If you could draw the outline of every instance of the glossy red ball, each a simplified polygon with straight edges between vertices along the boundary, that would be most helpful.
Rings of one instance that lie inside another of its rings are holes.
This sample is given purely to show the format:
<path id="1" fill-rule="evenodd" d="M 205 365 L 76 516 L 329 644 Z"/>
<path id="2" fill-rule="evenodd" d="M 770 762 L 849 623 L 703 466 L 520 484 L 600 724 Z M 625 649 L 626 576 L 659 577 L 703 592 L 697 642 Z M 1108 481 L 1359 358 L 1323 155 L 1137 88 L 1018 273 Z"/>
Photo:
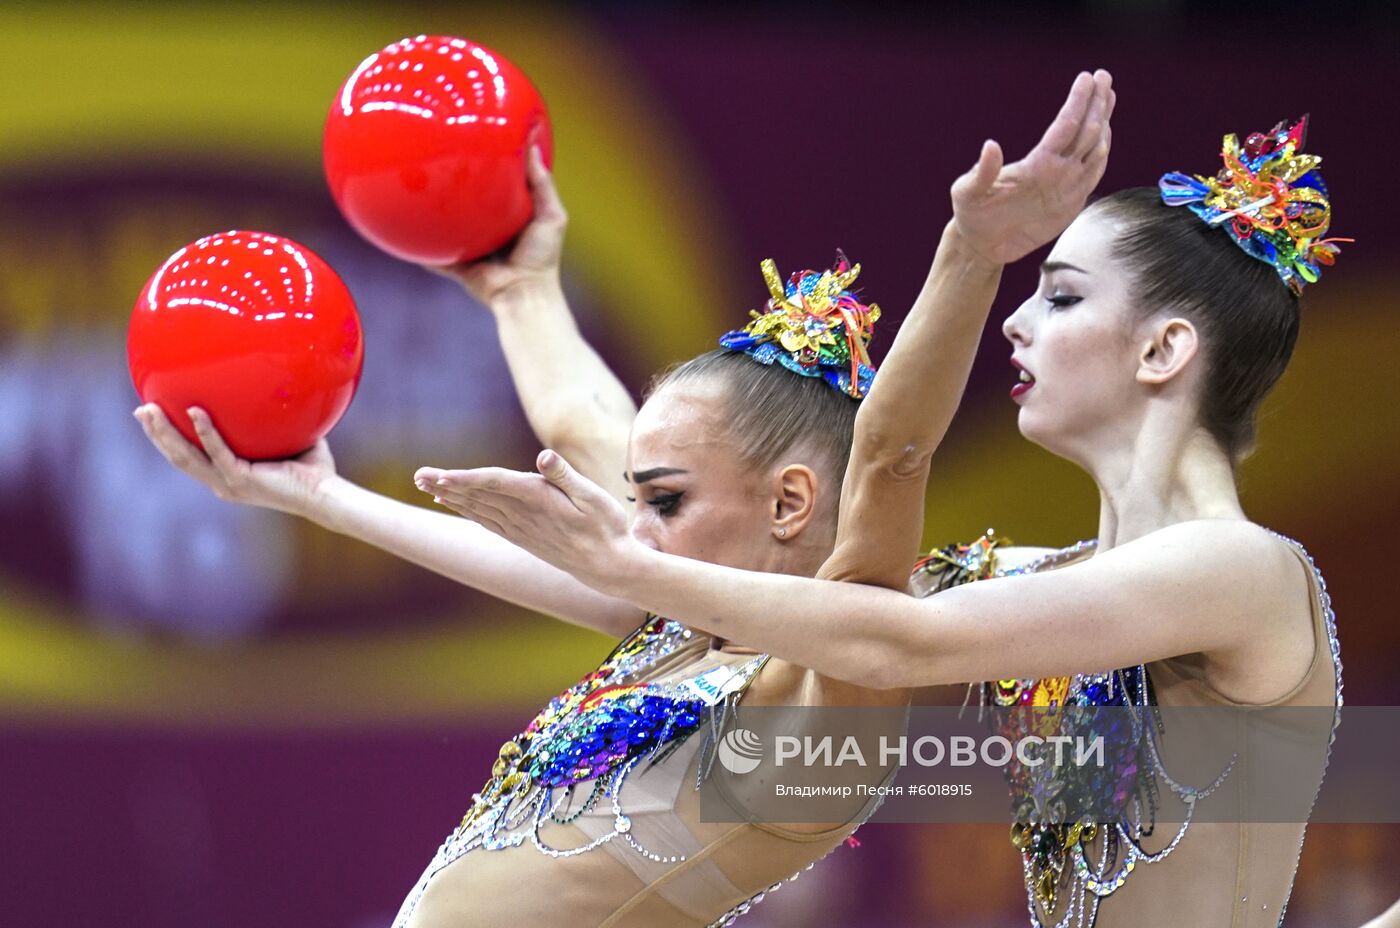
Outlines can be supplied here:
<path id="1" fill-rule="evenodd" d="M 544 102 L 525 74 L 498 53 L 462 38 L 420 36 L 401 40 L 366 58 L 345 81 L 330 108 L 323 139 L 324 167 L 332 195 L 347 221 L 366 239 L 396 257 L 420 264 L 442 265 L 477 259 L 506 245 L 529 222 L 533 207 L 526 177 L 527 146 L 534 140 L 541 146 L 546 164 L 552 164 L 552 135 Z"/>
<path id="2" fill-rule="evenodd" d="M 349 406 L 363 369 L 363 340 L 361 323 L 351 295 L 336 273 L 316 253 L 285 237 L 250 231 L 232 231 L 206 236 L 178 250 L 154 273 L 139 296 L 129 325 L 127 349 L 130 374 L 142 402 L 156 402 L 185 437 L 199 446 L 186 408 L 202 406 L 233 451 L 241 457 L 256 460 L 282 459 L 306 451 L 333 427 Z"/>

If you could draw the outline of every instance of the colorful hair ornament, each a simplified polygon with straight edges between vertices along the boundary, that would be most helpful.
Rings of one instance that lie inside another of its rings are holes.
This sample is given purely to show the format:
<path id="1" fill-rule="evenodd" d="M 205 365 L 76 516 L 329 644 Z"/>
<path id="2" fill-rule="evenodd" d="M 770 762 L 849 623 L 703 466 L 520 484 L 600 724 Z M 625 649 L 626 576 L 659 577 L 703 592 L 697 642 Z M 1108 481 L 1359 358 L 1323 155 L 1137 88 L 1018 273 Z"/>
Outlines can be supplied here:
<path id="1" fill-rule="evenodd" d="M 1268 133 L 1251 133 L 1241 147 L 1234 133 L 1225 136 L 1221 155 L 1225 166 L 1212 178 L 1174 172 L 1163 175 L 1159 182 L 1162 199 L 1168 206 L 1187 206 L 1209 225 L 1223 227 L 1247 254 L 1274 266 L 1282 280 L 1296 294 L 1320 277 L 1320 265 L 1332 265 L 1339 250 L 1336 243 L 1353 241 L 1345 238 L 1322 239 L 1330 223 L 1330 204 L 1327 189 L 1318 169 L 1322 158 L 1302 153 L 1308 116 L 1289 126 L 1282 121 Z"/>
<path id="2" fill-rule="evenodd" d="M 867 350 L 880 310 L 876 304 L 862 304 L 848 289 L 860 273 L 860 264 L 852 265 L 838 249 L 834 268 L 820 273 L 808 269 L 791 275 L 784 289 L 774 261 L 764 260 L 760 266 L 771 295 L 766 312 L 751 311 L 752 321 L 741 330 L 729 331 L 718 340 L 723 348 L 748 354 L 762 364 L 779 364 L 803 376 L 824 378 L 830 386 L 856 399 L 866 395 L 876 373 Z"/>

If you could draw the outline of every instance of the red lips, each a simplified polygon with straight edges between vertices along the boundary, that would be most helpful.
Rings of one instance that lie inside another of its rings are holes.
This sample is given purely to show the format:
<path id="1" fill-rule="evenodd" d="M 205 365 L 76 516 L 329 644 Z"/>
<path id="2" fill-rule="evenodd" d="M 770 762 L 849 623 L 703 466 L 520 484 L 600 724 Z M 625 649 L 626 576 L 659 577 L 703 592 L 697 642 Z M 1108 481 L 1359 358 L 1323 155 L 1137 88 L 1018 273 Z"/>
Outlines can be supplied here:
<path id="1" fill-rule="evenodd" d="M 1020 362 L 1013 357 L 1011 361 L 1012 366 L 1029 378 L 1021 380 L 1011 390 L 1009 395 L 1012 399 L 1016 399 L 1022 396 L 1035 386 L 1035 380 Z"/>

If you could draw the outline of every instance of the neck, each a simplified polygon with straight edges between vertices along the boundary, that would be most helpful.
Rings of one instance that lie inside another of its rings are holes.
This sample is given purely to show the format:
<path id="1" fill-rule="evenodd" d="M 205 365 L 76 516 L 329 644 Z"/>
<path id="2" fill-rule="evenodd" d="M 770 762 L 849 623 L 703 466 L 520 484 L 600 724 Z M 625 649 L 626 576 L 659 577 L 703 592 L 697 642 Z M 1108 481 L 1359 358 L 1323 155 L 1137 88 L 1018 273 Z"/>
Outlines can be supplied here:
<path id="1" fill-rule="evenodd" d="M 765 572 L 812 578 L 816 576 L 820 568 L 830 557 L 834 550 L 834 530 L 823 532 L 822 527 L 818 526 L 806 538 L 800 537 L 784 544 L 774 544 L 770 549 L 770 559 L 760 568 Z M 759 654 L 756 650 L 717 637 L 712 640 L 712 648 L 735 654 Z"/>
<path id="2" fill-rule="evenodd" d="M 1201 519 L 1246 519 L 1239 501 L 1231 459 L 1207 433 L 1194 425 L 1180 429 L 1146 424 L 1128 443 L 1093 454 L 1084 463 L 1100 490 L 1099 550 L 1107 550 L 1176 523 Z"/>
<path id="3" fill-rule="evenodd" d="M 811 578 L 815 577 L 834 552 L 836 536 L 836 517 L 833 512 L 829 517 L 820 515 L 787 539 L 769 538 L 765 553 L 759 559 L 751 560 L 744 567 L 764 572 Z"/>
<path id="4" fill-rule="evenodd" d="M 800 540 L 793 543 L 793 548 L 770 572 L 810 578 L 815 577 L 834 551 L 834 541 L 829 544 L 818 541 L 804 543 Z"/>

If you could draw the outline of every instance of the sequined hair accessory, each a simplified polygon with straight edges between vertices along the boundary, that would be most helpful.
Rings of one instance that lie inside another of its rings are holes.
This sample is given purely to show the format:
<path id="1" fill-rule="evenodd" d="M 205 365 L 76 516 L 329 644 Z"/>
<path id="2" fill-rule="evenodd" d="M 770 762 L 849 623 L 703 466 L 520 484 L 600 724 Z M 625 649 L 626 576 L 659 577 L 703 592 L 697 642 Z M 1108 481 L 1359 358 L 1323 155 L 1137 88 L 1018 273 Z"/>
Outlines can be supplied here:
<path id="1" fill-rule="evenodd" d="M 1302 153 L 1308 116 L 1290 125 L 1282 121 L 1267 133 L 1251 133 L 1241 145 L 1234 134 L 1225 135 L 1221 155 L 1224 167 L 1212 178 L 1175 172 L 1164 174 L 1158 183 L 1163 201 L 1170 206 L 1187 206 L 1209 225 L 1222 227 L 1247 254 L 1274 266 L 1282 280 L 1296 294 L 1319 278 L 1321 265 L 1332 265 L 1339 250 L 1336 243 L 1353 241 L 1341 238 L 1323 239 L 1330 223 L 1330 203 L 1327 189 L 1318 169 L 1321 157 Z"/>
<path id="2" fill-rule="evenodd" d="M 777 363 L 803 376 L 820 377 L 835 389 L 857 399 L 865 396 L 876 374 L 867 349 L 881 311 L 876 304 L 862 304 L 850 290 L 860 271 L 860 264 L 853 264 L 838 250 L 834 268 L 820 272 L 806 270 L 792 274 L 784 288 L 773 260 L 763 260 L 761 269 L 771 295 L 765 312 L 751 311 L 752 321 L 742 329 L 728 332 L 718 340 L 723 348 L 747 354 L 764 365 Z"/>

